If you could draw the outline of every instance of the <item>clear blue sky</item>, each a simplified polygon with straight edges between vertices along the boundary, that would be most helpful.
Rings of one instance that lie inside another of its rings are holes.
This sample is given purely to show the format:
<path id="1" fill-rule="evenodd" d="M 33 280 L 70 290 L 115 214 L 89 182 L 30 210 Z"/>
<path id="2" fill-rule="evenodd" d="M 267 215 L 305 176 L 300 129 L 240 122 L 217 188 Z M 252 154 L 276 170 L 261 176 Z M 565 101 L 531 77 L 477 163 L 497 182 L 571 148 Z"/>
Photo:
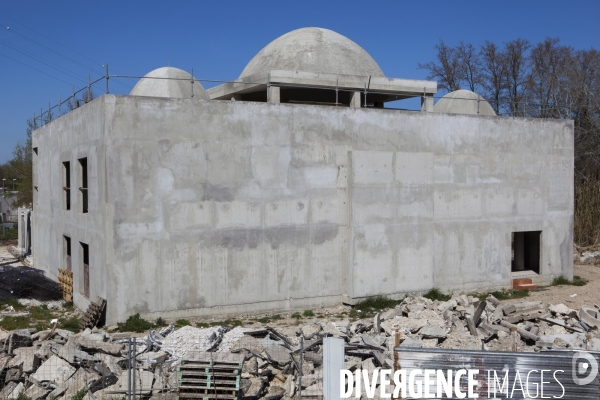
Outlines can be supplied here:
<path id="1" fill-rule="evenodd" d="M 248 61 L 270 41 L 291 30 L 312 25 L 334 30 L 356 42 L 372 55 L 387 76 L 424 80 L 426 72 L 417 68 L 418 63 L 433 60 L 434 46 L 441 38 L 451 46 L 462 40 L 478 44 L 486 40 L 500 43 L 520 37 L 536 42 L 548 37 L 559 37 L 563 43 L 579 49 L 600 48 L 600 1 L 507 0 L 497 1 L 308 1 L 140 1 L 84 1 L 80 0 L 38 1 L 0 0 L 0 164 L 10 159 L 15 144 L 25 138 L 26 120 L 44 107 L 70 95 L 72 85 L 83 87 L 89 73 L 96 78 L 104 73 L 103 64 L 108 61 L 111 73 L 141 75 L 168 64 L 189 71 L 193 68 L 196 78 L 228 80 L 236 79 Z M 135 83 L 117 84 L 111 80 L 111 92 L 126 94 Z M 68 75 L 19 52 L 32 55 L 56 68 L 70 71 Z M 35 68 L 38 72 L 14 60 Z"/>

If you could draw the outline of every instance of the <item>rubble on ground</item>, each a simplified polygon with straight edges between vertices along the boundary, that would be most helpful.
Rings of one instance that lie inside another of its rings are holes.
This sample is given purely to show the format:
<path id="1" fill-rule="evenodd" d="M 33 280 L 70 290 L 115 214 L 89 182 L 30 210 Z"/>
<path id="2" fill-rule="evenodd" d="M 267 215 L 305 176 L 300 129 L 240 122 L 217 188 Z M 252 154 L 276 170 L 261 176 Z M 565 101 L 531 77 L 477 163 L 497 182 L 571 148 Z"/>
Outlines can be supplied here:
<path id="1" fill-rule="evenodd" d="M 484 300 L 466 295 L 456 295 L 446 301 L 433 301 L 423 297 L 409 296 L 394 308 L 384 310 L 372 317 L 353 320 L 335 318 L 306 318 L 295 327 L 282 328 L 270 326 L 248 328 L 217 326 L 202 329 L 188 326 L 175 330 L 173 326 L 151 331 L 144 337 L 134 338 L 136 350 L 135 358 L 130 357 L 130 334 L 118 333 L 110 334 L 100 329 L 86 330 L 77 334 L 57 328 L 36 332 L 34 328 L 8 332 L 0 330 L 0 398 L 16 399 L 22 392 L 33 400 L 48 398 L 69 400 L 82 389 L 86 400 L 124 396 L 128 388 L 128 362 L 136 366 L 136 390 L 144 396 L 162 396 L 182 390 L 182 371 L 205 371 L 204 362 L 210 361 L 210 369 L 221 361 L 236 377 L 242 397 L 267 400 L 290 399 L 296 397 L 299 386 L 303 397 L 322 396 L 323 337 L 336 337 L 345 340 L 346 368 L 352 371 L 359 369 L 371 371 L 377 368 L 393 368 L 393 349 L 397 340 L 401 349 L 407 347 L 536 352 L 554 349 L 573 349 L 600 350 L 600 337 L 598 325 L 594 326 L 596 307 L 574 310 L 563 304 L 550 304 L 539 301 L 502 302 L 490 295 Z M 303 374 L 300 384 L 299 370 Z"/>

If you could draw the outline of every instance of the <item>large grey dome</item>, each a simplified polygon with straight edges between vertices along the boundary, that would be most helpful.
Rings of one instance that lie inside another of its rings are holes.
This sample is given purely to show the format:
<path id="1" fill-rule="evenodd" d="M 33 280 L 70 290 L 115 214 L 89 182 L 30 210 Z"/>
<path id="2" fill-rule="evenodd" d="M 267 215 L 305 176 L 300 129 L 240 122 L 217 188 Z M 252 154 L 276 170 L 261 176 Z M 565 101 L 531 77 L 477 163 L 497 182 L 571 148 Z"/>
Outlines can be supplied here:
<path id="1" fill-rule="evenodd" d="M 283 35 L 271 42 L 255 55 L 242 72 L 240 78 L 269 70 L 284 70 L 368 76 L 383 77 L 384 74 L 374 59 L 361 47 L 349 39 L 331 30 L 311 27 L 298 29 Z"/>
<path id="2" fill-rule="evenodd" d="M 130 93 L 131 96 L 165 97 L 168 98 L 191 98 L 192 93 L 191 86 L 191 74 L 177 68 L 171 67 L 163 67 L 154 70 L 145 75 L 144 78 L 140 79 Z M 196 99 L 209 100 L 209 96 L 198 81 L 194 81 L 193 98 Z"/>
<path id="3" fill-rule="evenodd" d="M 456 114 L 468 114 L 477 115 L 496 116 L 496 113 L 489 103 L 482 97 L 476 93 L 468 90 L 457 90 L 447 94 L 437 101 L 437 102 L 434 106 L 434 112 Z"/>

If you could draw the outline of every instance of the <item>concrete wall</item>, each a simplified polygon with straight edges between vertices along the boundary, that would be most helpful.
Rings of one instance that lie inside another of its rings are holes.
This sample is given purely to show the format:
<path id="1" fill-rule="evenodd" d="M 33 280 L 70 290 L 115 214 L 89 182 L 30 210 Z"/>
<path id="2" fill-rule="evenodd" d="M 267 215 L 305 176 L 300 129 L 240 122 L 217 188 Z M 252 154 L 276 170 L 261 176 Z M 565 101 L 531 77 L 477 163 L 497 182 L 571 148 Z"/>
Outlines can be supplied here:
<path id="1" fill-rule="evenodd" d="M 573 122 L 296 105 L 105 96 L 74 112 L 84 112 L 90 117 L 85 129 L 104 131 L 104 141 L 90 132 L 80 135 L 77 114 L 69 114 L 34 133 L 34 147 L 45 134 L 44 146 L 59 149 L 62 138 L 74 138 L 61 152 L 76 153 L 95 148 L 95 165 L 107 168 L 98 173 L 98 215 L 84 219 L 71 211 L 69 227 L 82 235 L 98 234 L 93 246 L 105 247 L 105 254 L 92 257 L 102 271 L 93 285 L 108 298 L 108 324 L 138 312 L 151 317 L 167 311 L 173 317 L 336 304 L 342 299 L 440 288 L 463 290 L 504 287 L 510 285 L 511 231 L 542 230 L 541 273 L 545 282 L 560 274 L 572 277 L 573 165 Z M 58 259 L 54 247 L 62 225 L 54 226 L 65 212 L 41 204 L 35 215 L 45 223 L 34 225 L 39 232 L 50 231 L 50 238 L 37 236 L 36 260 Z M 60 168 L 59 156 L 44 155 L 44 171 Z M 43 192 L 56 197 L 58 192 Z"/>
<path id="2" fill-rule="evenodd" d="M 36 268 L 43 269 L 50 278 L 57 280 L 58 268 L 66 268 L 63 245 L 63 234 L 71 238 L 72 254 L 72 268 L 74 275 L 74 304 L 83 310 L 98 296 L 108 299 L 107 284 L 107 266 L 106 261 L 107 247 L 113 245 L 105 241 L 107 225 L 105 221 L 106 197 L 106 130 L 111 128 L 105 124 L 112 119 L 109 114 L 115 109 L 105 107 L 105 98 L 99 98 L 49 123 L 33 132 L 32 139 L 33 148 L 38 150 L 33 155 L 33 181 L 38 190 L 34 189 L 33 220 L 33 254 Z M 84 215 L 81 211 L 81 197 L 78 192 L 80 175 L 78 159 L 88 157 L 89 212 Z M 83 261 L 80 249 L 80 242 L 88 244 L 90 253 L 90 298 L 83 297 Z M 71 165 L 71 210 L 65 210 L 63 203 L 63 161 L 69 161 Z"/>

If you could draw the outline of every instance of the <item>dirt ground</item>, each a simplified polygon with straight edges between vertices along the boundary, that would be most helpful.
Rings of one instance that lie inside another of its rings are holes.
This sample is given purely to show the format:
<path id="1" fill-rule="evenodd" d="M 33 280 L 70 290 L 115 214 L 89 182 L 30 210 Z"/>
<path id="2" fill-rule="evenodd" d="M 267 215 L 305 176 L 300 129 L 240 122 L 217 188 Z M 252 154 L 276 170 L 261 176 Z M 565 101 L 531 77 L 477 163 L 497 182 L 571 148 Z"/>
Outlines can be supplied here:
<path id="1" fill-rule="evenodd" d="M 526 301 L 537 301 L 539 300 L 555 304 L 563 303 L 570 308 L 578 310 L 584 305 L 592 306 L 596 304 L 600 305 L 600 257 L 596 257 L 594 261 L 591 260 L 584 264 L 575 263 L 574 268 L 574 274 L 589 282 L 583 286 L 577 286 L 565 285 L 545 287 L 534 291 L 531 291 Z"/>

